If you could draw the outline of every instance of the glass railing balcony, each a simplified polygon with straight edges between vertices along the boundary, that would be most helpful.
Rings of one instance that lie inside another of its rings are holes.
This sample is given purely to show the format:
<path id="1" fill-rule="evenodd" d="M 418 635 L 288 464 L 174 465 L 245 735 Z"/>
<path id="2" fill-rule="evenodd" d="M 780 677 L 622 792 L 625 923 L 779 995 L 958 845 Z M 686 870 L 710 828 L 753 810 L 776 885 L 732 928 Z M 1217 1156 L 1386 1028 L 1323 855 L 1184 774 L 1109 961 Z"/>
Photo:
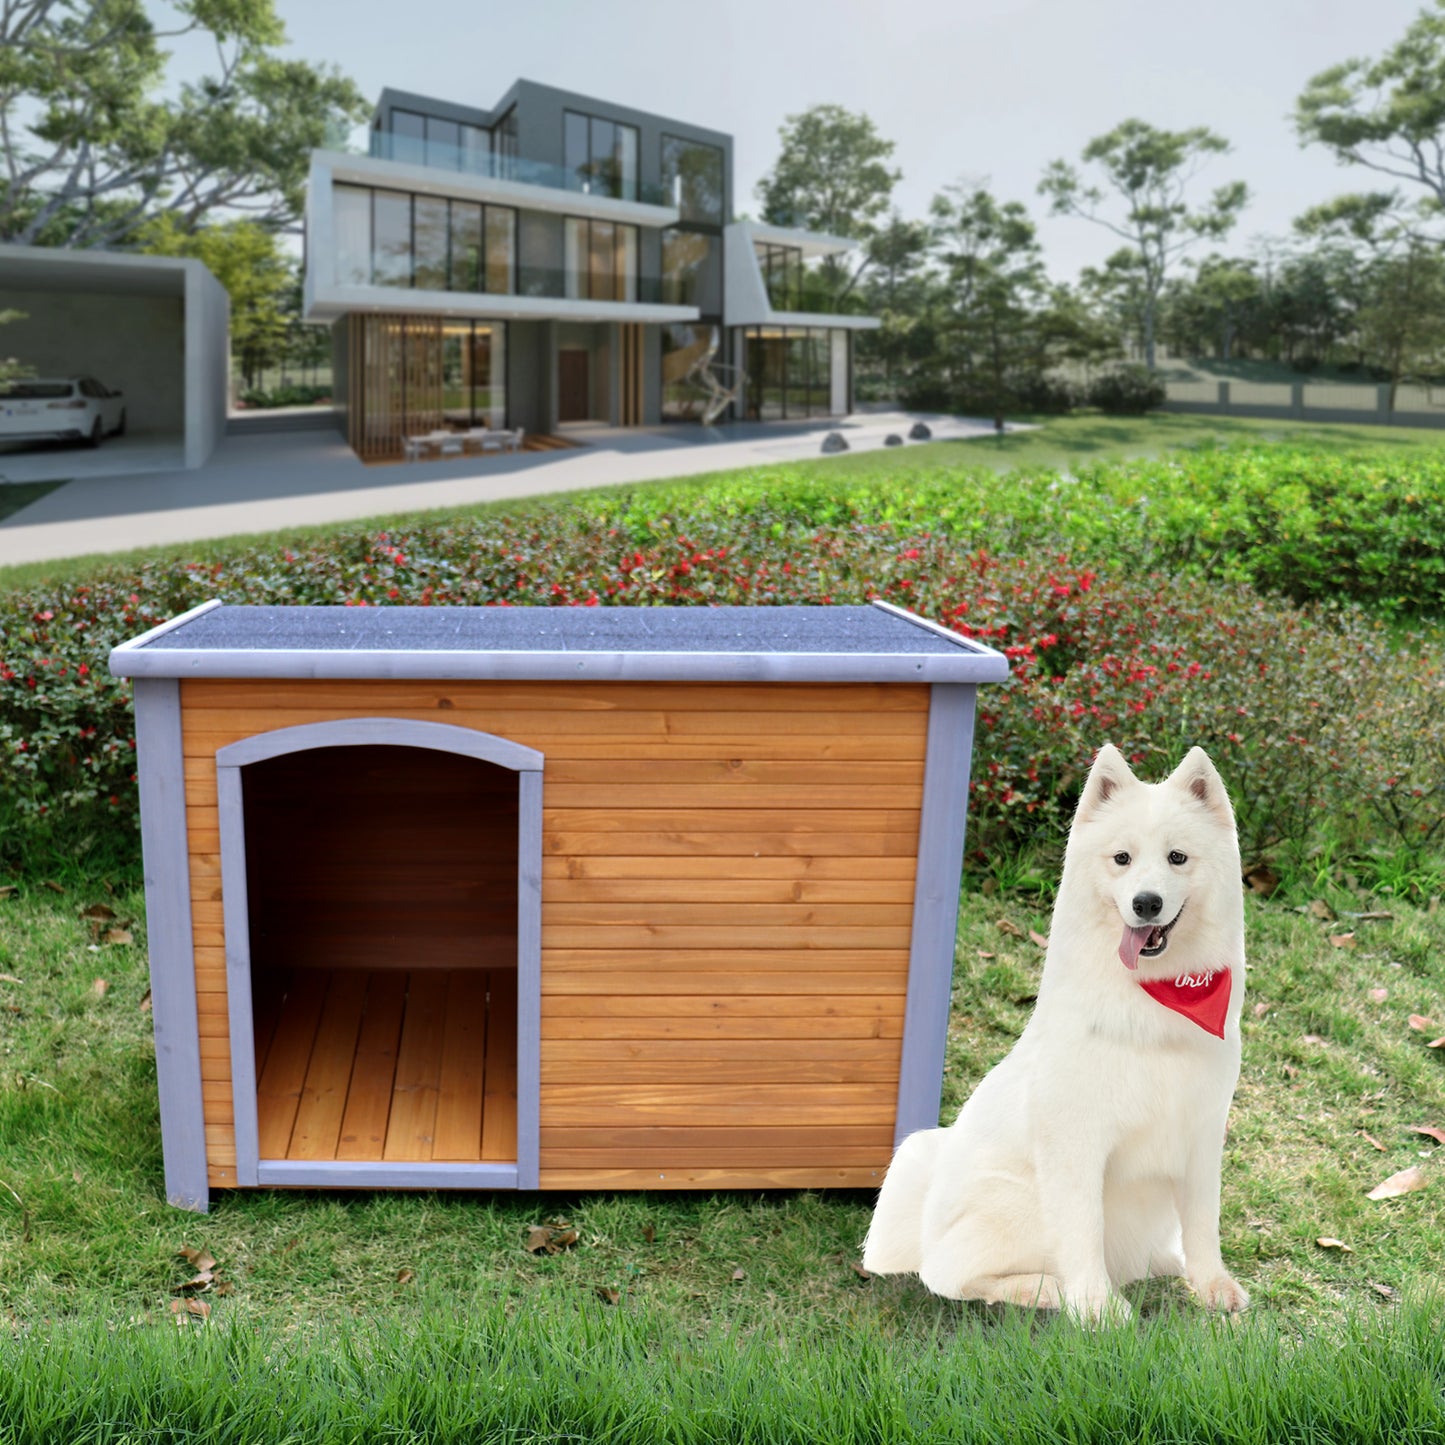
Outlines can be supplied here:
<path id="1" fill-rule="evenodd" d="M 592 277 L 590 291 L 587 276 L 563 269 L 521 264 L 518 269 L 517 294 L 524 296 L 582 301 L 607 301 L 656 304 L 665 301 L 661 279 L 654 276 L 603 278 Z"/>
<path id="2" fill-rule="evenodd" d="M 773 311 L 802 314 L 840 315 L 853 313 L 860 309 L 855 297 L 841 295 L 838 288 L 831 285 L 822 277 L 805 276 L 801 284 L 788 286 L 776 284 L 767 287 L 769 304 Z"/>
<path id="3" fill-rule="evenodd" d="M 671 207 L 676 203 L 661 185 L 644 183 L 634 177 L 606 175 L 589 176 L 559 165 L 467 147 L 445 144 L 389 132 L 371 131 L 369 151 L 370 156 L 500 180 L 584 194 L 596 198 L 609 198 Z"/>

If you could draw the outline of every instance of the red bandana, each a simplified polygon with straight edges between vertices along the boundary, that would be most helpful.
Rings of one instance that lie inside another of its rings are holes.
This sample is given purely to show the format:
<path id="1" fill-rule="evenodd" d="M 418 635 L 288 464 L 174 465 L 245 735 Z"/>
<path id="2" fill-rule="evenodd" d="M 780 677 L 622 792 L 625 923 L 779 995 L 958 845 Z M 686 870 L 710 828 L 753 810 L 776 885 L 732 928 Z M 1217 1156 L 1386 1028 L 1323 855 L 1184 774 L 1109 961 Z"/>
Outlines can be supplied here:
<path id="1" fill-rule="evenodd" d="M 1222 1039 L 1231 993 L 1231 973 L 1227 968 L 1199 973 L 1185 973 L 1172 980 L 1141 981 L 1142 988 L 1161 1004 L 1179 1013 L 1206 1031 Z"/>

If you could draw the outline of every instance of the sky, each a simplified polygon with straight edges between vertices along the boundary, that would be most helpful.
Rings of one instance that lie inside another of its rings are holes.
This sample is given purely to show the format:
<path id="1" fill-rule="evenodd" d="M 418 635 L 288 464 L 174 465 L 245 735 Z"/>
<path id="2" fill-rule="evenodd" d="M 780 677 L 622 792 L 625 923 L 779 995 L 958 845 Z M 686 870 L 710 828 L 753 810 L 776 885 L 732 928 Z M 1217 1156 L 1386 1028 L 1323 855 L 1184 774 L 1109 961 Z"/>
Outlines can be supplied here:
<path id="1" fill-rule="evenodd" d="M 1295 100 L 1312 75 L 1351 56 L 1377 56 L 1397 41 L 1428 0 L 1216 0 L 1188 6 L 1164 0 L 727 0 L 514 0 L 504 4 L 462 0 L 277 0 L 294 55 L 339 66 L 373 99 L 387 85 L 489 109 L 518 75 L 732 133 L 735 147 L 735 211 L 758 214 L 754 185 L 777 159 L 779 127 L 788 116 L 825 101 L 866 113 L 896 148 L 892 161 L 904 173 L 893 197 L 904 217 L 923 218 L 933 195 L 948 183 L 985 181 L 1000 199 L 1023 201 L 1036 222 L 1051 274 L 1072 281 L 1082 266 L 1099 263 L 1120 243 L 1102 228 L 1078 218 L 1050 218 L 1035 188 L 1047 164 L 1058 157 L 1077 162 L 1086 143 L 1132 115 L 1165 130 L 1207 126 L 1231 142 L 1232 152 L 1210 160 L 1193 184 L 1202 200 L 1215 186 L 1242 178 L 1253 198 L 1227 243 L 1231 251 L 1246 252 L 1258 236 L 1285 236 L 1295 215 L 1336 194 L 1379 184 L 1371 171 L 1339 165 L 1321 146 L 1300 147 L 1290 119 Z"/>

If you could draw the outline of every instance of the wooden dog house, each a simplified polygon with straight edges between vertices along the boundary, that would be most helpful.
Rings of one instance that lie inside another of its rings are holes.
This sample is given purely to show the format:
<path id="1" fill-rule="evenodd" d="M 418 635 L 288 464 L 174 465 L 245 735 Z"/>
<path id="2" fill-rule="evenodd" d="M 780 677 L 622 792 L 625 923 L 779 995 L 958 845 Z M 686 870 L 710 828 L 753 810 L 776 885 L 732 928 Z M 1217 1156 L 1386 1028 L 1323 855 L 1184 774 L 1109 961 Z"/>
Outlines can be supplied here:
<path id="1" fill-rule="evenodd" d="M 262 1185 L 551 1189 L 872 1186 L 880 1180 L 896 1139 L 938 1119 L 977 684 L 1007 677 L 1002 656 L 889 605 L 819 608 L 443 608 L 239 607 L 208 603 L 114 650 L 111 672 L 134 679 L 151 970 L 167 1194 L 173 1204 L 204 1211 L 211 1189 Z"/>

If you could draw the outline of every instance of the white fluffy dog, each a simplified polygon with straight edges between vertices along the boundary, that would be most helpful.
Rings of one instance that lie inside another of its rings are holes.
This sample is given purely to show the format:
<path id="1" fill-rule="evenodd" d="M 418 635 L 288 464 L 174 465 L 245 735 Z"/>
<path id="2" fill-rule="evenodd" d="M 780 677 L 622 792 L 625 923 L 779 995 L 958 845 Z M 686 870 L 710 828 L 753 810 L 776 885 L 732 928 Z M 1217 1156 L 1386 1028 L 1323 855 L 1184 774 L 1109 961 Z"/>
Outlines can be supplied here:
<path id="1" fill-rule="evenodd" d="M 1120 752 L 1106 744 L 1091 769 L 1071 828 L 1036 1008 L 1016 1047 L 980 1083 L 951 1127 L 915 1132 L 900 1144 L 884 1182 L 865 1244 L 863 1264 L 877 1274 L 916 1272 L 940 1296 L 1060 1308 L 1085 1321 L 1119 1321 L 1131 1313 L 1118 1288 L 1149 1275 L 1182 1275 L 1208 1307 L 1237 1312 L 1248 1296 L 1223 1265 L 1219 1240 L 1220 1174 L 1226 1119 L 1240 1067 L 1240 1016 L 1245 983 L 1240 859 L 1229 797 L 1206 752 L 1195 747 L 1166 782 L 1151 786 L 1136 779 Z"/>

